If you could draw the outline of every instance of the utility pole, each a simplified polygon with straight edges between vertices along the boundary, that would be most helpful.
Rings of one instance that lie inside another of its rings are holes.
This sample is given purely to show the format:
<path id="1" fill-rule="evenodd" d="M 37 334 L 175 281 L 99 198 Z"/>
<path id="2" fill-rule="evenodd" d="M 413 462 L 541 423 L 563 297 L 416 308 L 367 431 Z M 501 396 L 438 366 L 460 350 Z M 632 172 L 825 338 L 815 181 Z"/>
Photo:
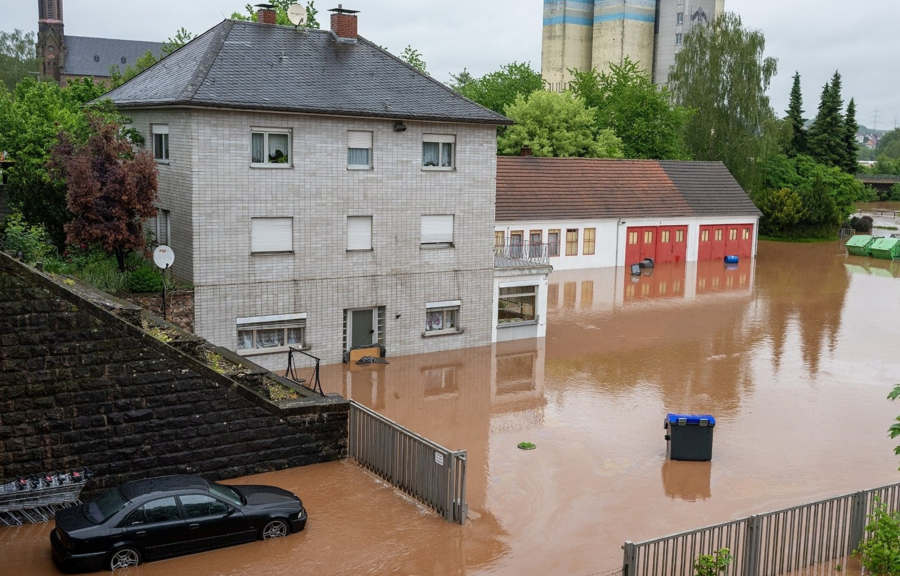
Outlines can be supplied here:
<path id="1" fill-rule="evenodd" d="M 872 116 L 873 120 L 873 131 L 877 131 L 877 127 L 878 121 L 881 115 L 878 109 L 876 107 L 875 111 Z"/>

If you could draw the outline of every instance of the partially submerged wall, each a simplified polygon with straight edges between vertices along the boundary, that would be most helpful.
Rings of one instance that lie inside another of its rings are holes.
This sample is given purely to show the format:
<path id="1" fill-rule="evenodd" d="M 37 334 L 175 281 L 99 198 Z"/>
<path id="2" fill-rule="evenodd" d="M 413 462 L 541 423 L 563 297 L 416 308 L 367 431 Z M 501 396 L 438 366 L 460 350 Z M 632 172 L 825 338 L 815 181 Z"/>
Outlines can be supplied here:
<path id="1" fill-rule="evenodd" d="M 346 458 L 348 403 L 338 396 L 321 397 L 302 389 L 299 398 L 276 406 L 237 381 L 215 371 L 193 357 L 147 334 L 140 326 L 141 312 L 137 307 L 108 298 L 98 300 L 56 282 L 0 253 L 0 480 L 51 470 L 87 467 L 96 473 L 91 492 L 128 480 L 172 473 L 199 473 L 213 480 Z"/>

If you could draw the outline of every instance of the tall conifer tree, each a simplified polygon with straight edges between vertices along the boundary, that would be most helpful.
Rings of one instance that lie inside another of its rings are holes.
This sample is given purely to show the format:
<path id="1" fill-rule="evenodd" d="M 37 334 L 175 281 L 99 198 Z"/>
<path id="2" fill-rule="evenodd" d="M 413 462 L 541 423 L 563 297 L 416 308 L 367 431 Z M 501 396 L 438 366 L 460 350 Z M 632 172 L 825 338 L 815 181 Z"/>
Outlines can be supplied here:
<path id="1" fill-rule="evenodd" d="M 787 111 L 787 119 L 790 120 L 792 128 L 792 135 L 791 140 L 787 148 L 788 155 L 792 157 L 807 153 L 807 143 L 806 120 L 803 116 L 802 101 L 802 97 L 799 72 L 795 72 L 793 79 L 793 85 L 790 94 L 790 98 L 789 107 Z"/>
<path id="2" fill-rule="evenodd" d="M 808 153 L 819 163 L 840 168 L 844 166 L 845 152 L 846 148 L 843 143 L 844 121 L 841 111 L 843 104 L 841 93 L 842 86 L 840 73 L 836 71 L 830 83 L 826 84 L 824 88 L 816 117 L 808 135 Z"/>
<path id="3" fill-rule="evenodd" d="M 846 111 L 843 134 L 842 136 L 845 155 L 844 162 L 842 167 L 844 171 L 850 174 L 855 174 L 858 169 L 858 144 L 856 140 L 856 134 L 859 128 L 856 119 L 856 109 L 855 100 L 851 98 Z"/>

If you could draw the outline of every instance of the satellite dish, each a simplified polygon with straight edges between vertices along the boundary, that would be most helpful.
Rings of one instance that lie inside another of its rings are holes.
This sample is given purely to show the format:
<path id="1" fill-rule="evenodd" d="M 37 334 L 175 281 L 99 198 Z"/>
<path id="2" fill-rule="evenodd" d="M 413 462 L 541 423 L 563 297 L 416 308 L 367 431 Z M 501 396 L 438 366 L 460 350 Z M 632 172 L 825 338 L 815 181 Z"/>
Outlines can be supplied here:
<path id="1" fill-rule="evenodd" d="M 153 257 L 155 265 L 162 269 L 166 269 L 174 264 L 175 256 L 173 250 L 169 247 L 165 245 L 160 245 L 155 249 Z"/>
<path id="2" fill-rule="evenodd" d="M 300 4 L 292 4 L 287 11 L 287 15 L 292 24 L 296 26 L 300 26 L 306 23 L 307 19 L 307 11 L 305 6 Z"/>

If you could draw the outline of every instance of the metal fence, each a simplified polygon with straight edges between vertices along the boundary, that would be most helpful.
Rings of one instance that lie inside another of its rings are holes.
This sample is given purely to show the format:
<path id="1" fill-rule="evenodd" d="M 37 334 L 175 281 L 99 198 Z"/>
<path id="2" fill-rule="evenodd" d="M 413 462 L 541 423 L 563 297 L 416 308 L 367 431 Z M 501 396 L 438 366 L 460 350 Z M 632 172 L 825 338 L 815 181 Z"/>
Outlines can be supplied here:
<path id="1" fill-rule="evenodd" d="M 388 482 L 435 511 L 449 521 L 464 524 L 467 516 L 466 491 L 466 451 L 452 451 L 426 439 L 356 402 L 350 400 L 349 442 L 349 457 Z"/>
<path id="2" fill-rule="evenodd" d="M 693 565 L 698 556 L 727 547 L 733 558 L 727 573 L 736 576 L 776 576 L 850 555 L 864 538 L 867 518 L 879 500 L 891 510 L 900 509 L 900 483 L 728 522 L 639 543 L 625 542 L 623 572 L 624 576 L 647 576 L 656 575 L 689 576 L 693 574 Z"/>
<path id="3" fill-rule="evenodd" d="M 553 251 L 558 256 L 558 246 L 544 243 L 532 243 L 528 241 L 507 240 L 502 241 L 496 241 L 494 245 L 495 267 L 500 268 L 520 267 L 533 263 L 545 265 L 549 264 L 549 257 Z"/>

